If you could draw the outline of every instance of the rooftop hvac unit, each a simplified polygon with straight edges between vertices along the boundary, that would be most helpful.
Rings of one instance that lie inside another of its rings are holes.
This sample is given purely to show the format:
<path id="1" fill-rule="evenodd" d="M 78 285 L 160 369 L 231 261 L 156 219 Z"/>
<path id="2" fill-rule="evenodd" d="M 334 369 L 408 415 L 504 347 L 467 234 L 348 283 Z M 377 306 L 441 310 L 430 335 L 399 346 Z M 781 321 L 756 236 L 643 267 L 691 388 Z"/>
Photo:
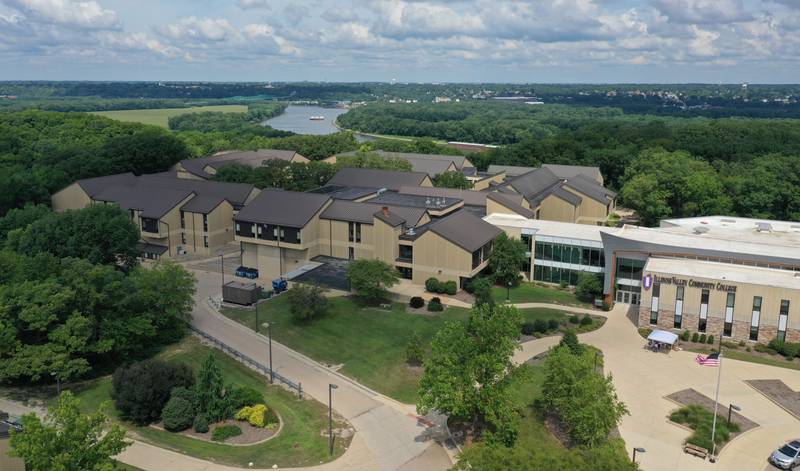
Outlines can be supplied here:
<path id="1" fill-rule="evenodd" d="M 415 235 L 415 231 L 413 227 L 411 227 L 406 231 L 406 235 L 412 236 Z"/>
<path id="2" fill-rule="evenodd" d="M 697 234 L 704 234 L 709 232 L 711 230 L 707 227 L 701 226 L 695 226 L 693 229 L 694 233 Z"/>
<path id="3" fill-rule="evenodd" d="M 772 231 L 772 227 L 770 223 L 763 222 L 759 222 L 757 223 L 756 224 L 758 233 L 759 232 L 770 232 Z"/>
<path id="4" fill-rule="evenodd" d="M 388 190 L 385 188 L 381 188 L 377 190 L 376 195 L 378 195 L 378 196 L 386 192 Z"/>

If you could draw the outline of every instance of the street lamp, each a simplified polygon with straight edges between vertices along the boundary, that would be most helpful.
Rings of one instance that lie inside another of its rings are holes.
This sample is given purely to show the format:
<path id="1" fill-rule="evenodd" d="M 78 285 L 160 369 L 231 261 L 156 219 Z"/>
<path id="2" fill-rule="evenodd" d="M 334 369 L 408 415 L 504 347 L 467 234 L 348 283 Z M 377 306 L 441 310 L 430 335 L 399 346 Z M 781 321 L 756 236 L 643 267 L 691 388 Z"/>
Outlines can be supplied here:
<path id="1" fill-rule="evenodd" d="M 510 289 L 512 285 L 512 282 L 510 281 L 508 281 L 507 286 L 507 296 L 506 301 L 509 302 L 510 302 Z"/>
<path id="2" fill-rule="evenodd" d="M 52 375 L 55 379 L 57 383 L 57 394 L 59 397 L 61 393 L 60 378 L 57 372 L 51 372 L 51 377 Z"/>
<path id="3" fill-rule="evenodd" d="M 332 423 L 332 390 L 339 387 L 335 384 L 329 384 L 329 455 L 333 455 L 333 444 Z"/>
<path id="4" fill-rule="evenodd" d="M 274 383 L 274 375 L 272 357 L 272 342 L 271 327 L 271 323 L 266 322 L 262 324 L 268 331 L 268 350 L 269 360 L 270 380 L 270 384 Z"/>
<path id="5" fill-rule="evenodd" d="M 738 406 L 731 403 L 730 405 L 729 403 L 729 408 L 727 420 L 727 426 L 730 427 L 732 411 L 734 410 L 738 412 L 741 411 L 741 407 Z"/>
<path id="6" fill-rule="evenodd" d="M 225 284 L 224 273 L 224 254 L 222 253 L 220 254 L 221 262 L 221 266 L 222 282 L 222 286 L 226 285 Z"/>
<path id="7" fill-rule="evenodd" d="M 637 452 L 640 453 L 645 453 L 646 451 L 644 448 L 640 447 L 637 447 L 633 448 L 632 462 L 635 463 L 636 461 L 636 456 Z"/>

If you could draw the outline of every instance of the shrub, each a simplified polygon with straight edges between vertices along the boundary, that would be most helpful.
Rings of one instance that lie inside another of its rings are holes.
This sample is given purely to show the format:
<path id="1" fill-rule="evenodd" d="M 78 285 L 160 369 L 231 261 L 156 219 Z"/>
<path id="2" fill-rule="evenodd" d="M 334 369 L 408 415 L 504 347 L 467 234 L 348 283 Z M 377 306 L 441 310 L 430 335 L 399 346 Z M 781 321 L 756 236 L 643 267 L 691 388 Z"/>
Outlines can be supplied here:
<path id="1" fill-rule="evenodd" d="M 439 280 L 434 277 L 429 277 L 425 282 L 425 287 L 428 292 L 437 293 L 442 293 Z"/>
<path id="2" fill-rule="evenodd" d="M 131 364 L 129 367 L 118 368 L 113 375 L 111 395 L 122 418 L 141 426 L 147 425 L 160 420 L 162 411 L 171 396 L 173 389 L 180 387 L 191 388 L 194 383 L 194 376 L 190 368 L 183 364 L 169 363 L 158 360 L 148 360 Z"/>
<path id="3" fill-rule="evenodd" d="M 584 301 L 593 301 L 598 296 L 602 295 L 602 280 L 601 275 L 582 272 L 579 275 L 575 293 L 578 298 Z"/>
<path id="4" fill-rule="evenodd" d="M 760 343 L 756 343 L 753 347 L 755 351 L 763 353 L 776 354 L 777 352 L 773 349 L 766 345 Z"/>
<path id="5" fill-rule="evenodd" d="M 538 319 L 534 321 L 534 331 L 540 333 L 546 333 L 548 329 L 548 325 L 546 321 L 542 319 Z"/>
<path id="6" fill-rule="evenodd" d="M 679 338 L 683 341 L 688 341 L 690 338 L 690 333 L 688 330 L 684 330 Z"/>
<path id="7" fill-rule="evenodd" d="M 532 322 L 526 322 L 522 324 L 521 330 L 523 335 L 527 335 L 530 336 L 534 334 L 536 330 L 535 329 L 535 324 Z"/>
<path id="8" fill-rule="evenodd" d="M 578 315 L 577 314 L 574 314 L 569 318 L 569 322 L 572 324 L 578 325 L 580 323 L 580 319 Z"/>
<path id="9" fill-rule="evenodd" d="M 266 424 L 266 415 L 267 409 L 266 405 L 262 404 L 258 404 L 252 407 L 252 412 L 248 418 L 248 422 L 253 426 L 263 428 Z"/>
<path id="10" fill-rule="evenodd" d="M 740 340 L 738 343 L 738 346 L 741 347 L 745 347 L 746 345 L 745 341 L 744 340 Z"/>
<path id="11" fill-rule="evenodd" d="M 198 377 L 195 389 L 197 412 L 205 414 L 207 418 L 210 422 L 216 422 L 231 416 L 233 410 L 229 402 L 225 396 L 225 388 L 221 370 L 213 352 L 209 352 L 206 358 L 203 362 L 198 372 Z"/>
<path id="12" fill-rule="evenodd" d="M 699 343 L 706 343 L 707 337 L 708 336 L 704 333 L 703 333 L 699 335 Z"/>
<path id="13" fill-rule="evenodd" d="M 170 398 L 179 397 L 193 404 L 195 403 L 196 399 L 195 393 L 193 389 L 191 389 L 184 387 L 177 387 L 172 389 L 171 393 Z"/>
<path id="14" fill-rule="evenodd" d="M 242 434 L 241 428 L 236 425 L 223 425 L 215 428 L 212 433 L 212 440 L 217 441 L 224 441 L 228 439 Z"/>
<path id="15" fill-rule="evenodd" d="M 234 387 L 228 388 L 230 391 L 226 397 L 230 404 L 231 408 L 238 410 L 246 406 L 251 406 L 259 403 L 263 403 L 264 400 L 263 395 L 260 391 L 249 387 Z"/>
<path id="16" fill-rule="evenodd" d="M 347 278 L 351 290 L 364 300 L 371 303 L 377 303 L 390 297 L 388 289 L 395 285 L 399 280 L 399 275 L 397 270 L 393 266 L 378 259 L 359 259 L 351 262 L 348 267 Z"/>
<path id="17" fill-rule="evenodd" d="M 176 432 L 182 431 L 192 426 L 195 416 L 194 405 L 185 399 L 178 397 L 172 397 L 166 404 L 162 412 L 162 419 L 164 424 L 164 428 L 169 431 Z"/>
<path id="18" fill-rule="evenodd" d="M 567 330 L 564 334 L 558 346 L 567 346 L 574 355 L 578 355 L 582 354 L 584 350 L 583 346 L 579 342 L 577 336 L 573 330 Z"/>
<path id="19" fill-rule="evenodd" d="M 745 352 L 751 352 L 752 350 L 750 346 L 747 346 L 745 350 L 747 351 Z"/>
<path id="20" fill-rule="evenodd" d="M 709 344 L 713 344 L 714 342 L 714 335 L 708 335 L 706 343 Z"/>
<path id="21" fill-rule="evenodd" d="M 583 315 L 585 316 L 581 319 L 580 324 L 582 326 L 588 326 L 592 324 L 593 323 L 593 319 L 588 315 Z"/>
<path id="22" fill-rule="evenodd" d="M 193 427 L 195 432 L 200 433 L 207 433 L 209 430 L 209 424 L 207 419 L 204 414 L 200 414 L 195 418 Z"/>
<path id="23" fill-rule="evenodd" d="M 406 354 L 407 362 L 410 364 L 418 365 L 422 363 L 424 352 L 421 336 L 414 330 L 409 337 L 406 349 Z"/>
<path id="24" fill-rule="evenodd" d="M 324 316 L 328 309 L 328 300 L 325 294 L 328 290 L 318 285 L 311 285 L 295 284 L 288 293 L 288 300 L 291 313 L 301 320 L 309 321 L 316 317 Z"/>
<path id="25" fill-rule="evenodd" d="M 427 310 L 430 312 L 440 312 L 444 310 L 444 308 L 440 301 L 436 301 L 438 300 L 438 298 L 434 298 L 428 303 Z"/>
<path id="26" fill-rule="evenodd" d="M 559 284 L 559 288 L 562 290 L 566 290 L 569 286 L 569 284 L 565 281 L 561 281 Z"/>
<path id="27" fill-rule="evenodd" d="M 560 326 L 560 322 L 555 319 L 549 319 L 548 322 L 548 330 L 557 330 Z"/>
<path id="28" fill-rule="evenodd" d="M 698 342 L 699 338 L 699 334 L 698 332 L 694 332 L 693 334 L 692 332 L 691 341 L 694 342 Z"/>
<path id="29" fill-rule="evenodd" d="M 450 280 L 444 283 L 443 292 L 449 295 L 454 295 L 457 293 L 458 289 L 456 282 L 452 280 Z"/>
<path id="30" fill-rule="evenodd" d="M 689 426 L 694 432 L 687 440 L 687 442 L 710 450 L 713 448 L 711 437 L 711 433 L 713 417 L 713 413 L 702 406 L 694 404 L 680 408 L 670 414 L 670 419 L 674 422 Z M 739 432 L 739 425 L 733 421 L 728 427 L 726 420 L 718 420 L 714 442 L 719 446 L 726 442 L 730 437 L 730 432 Z"/>
<path id="31" fill-rule="evenodd" d="M 423 297 L 415 296 L 411 298 L 409 303 L 410 307 L 415 308 L 422 308 L 425 304 Z"/>
<path id="32" fill-rule="evenodd" d="M 471 281 L 470 285 L 471 285 L 475 299 L 475 304 L 478 305 L 487 304 L 493 307 L 494 303 L 494 300 L 492 292 L 492 283 L 488 278 L 482 277 Z"/>

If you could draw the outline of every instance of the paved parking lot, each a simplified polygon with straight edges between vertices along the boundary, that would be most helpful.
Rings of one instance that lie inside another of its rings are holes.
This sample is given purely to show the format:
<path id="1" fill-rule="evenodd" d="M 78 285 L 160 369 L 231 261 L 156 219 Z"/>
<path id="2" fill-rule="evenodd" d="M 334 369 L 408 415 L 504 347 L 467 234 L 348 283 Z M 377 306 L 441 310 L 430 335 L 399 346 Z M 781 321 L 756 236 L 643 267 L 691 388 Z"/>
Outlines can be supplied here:
<path id="1" fill-rule="evenodd" d="M 311 260 L 315 262 L 321 263 L 321 265 L 292 279 L 293 282 L 304 283 L 312 283 L 319 284 L 326 287 L 342 291 L 350 291 L 349 284 L 347 280 L 347 269 L 351 260 L 335 258 L 324 256 L 317 256 Z"/>

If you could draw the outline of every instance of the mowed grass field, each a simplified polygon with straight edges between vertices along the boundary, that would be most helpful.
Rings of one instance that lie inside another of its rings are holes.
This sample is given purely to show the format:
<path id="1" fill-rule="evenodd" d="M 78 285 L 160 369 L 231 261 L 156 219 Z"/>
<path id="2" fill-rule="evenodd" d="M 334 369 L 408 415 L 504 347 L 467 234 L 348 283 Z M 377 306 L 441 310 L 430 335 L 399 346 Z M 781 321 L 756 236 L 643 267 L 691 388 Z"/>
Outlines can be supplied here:
<path id="1" fill-rule="evenodd" d="M 143 109 L 93 112 L 92 114 L 98 115 L 125 122 L 134 122 L 155 125 L 167 128 L 169 118 L 175 116 L 188 113 L 209 112 L 230 112 L 242 113 L 247 112 L 248 108 L 244 105 L 218 105 L 214 106 L 207 106 L 179 108 Z"/>

